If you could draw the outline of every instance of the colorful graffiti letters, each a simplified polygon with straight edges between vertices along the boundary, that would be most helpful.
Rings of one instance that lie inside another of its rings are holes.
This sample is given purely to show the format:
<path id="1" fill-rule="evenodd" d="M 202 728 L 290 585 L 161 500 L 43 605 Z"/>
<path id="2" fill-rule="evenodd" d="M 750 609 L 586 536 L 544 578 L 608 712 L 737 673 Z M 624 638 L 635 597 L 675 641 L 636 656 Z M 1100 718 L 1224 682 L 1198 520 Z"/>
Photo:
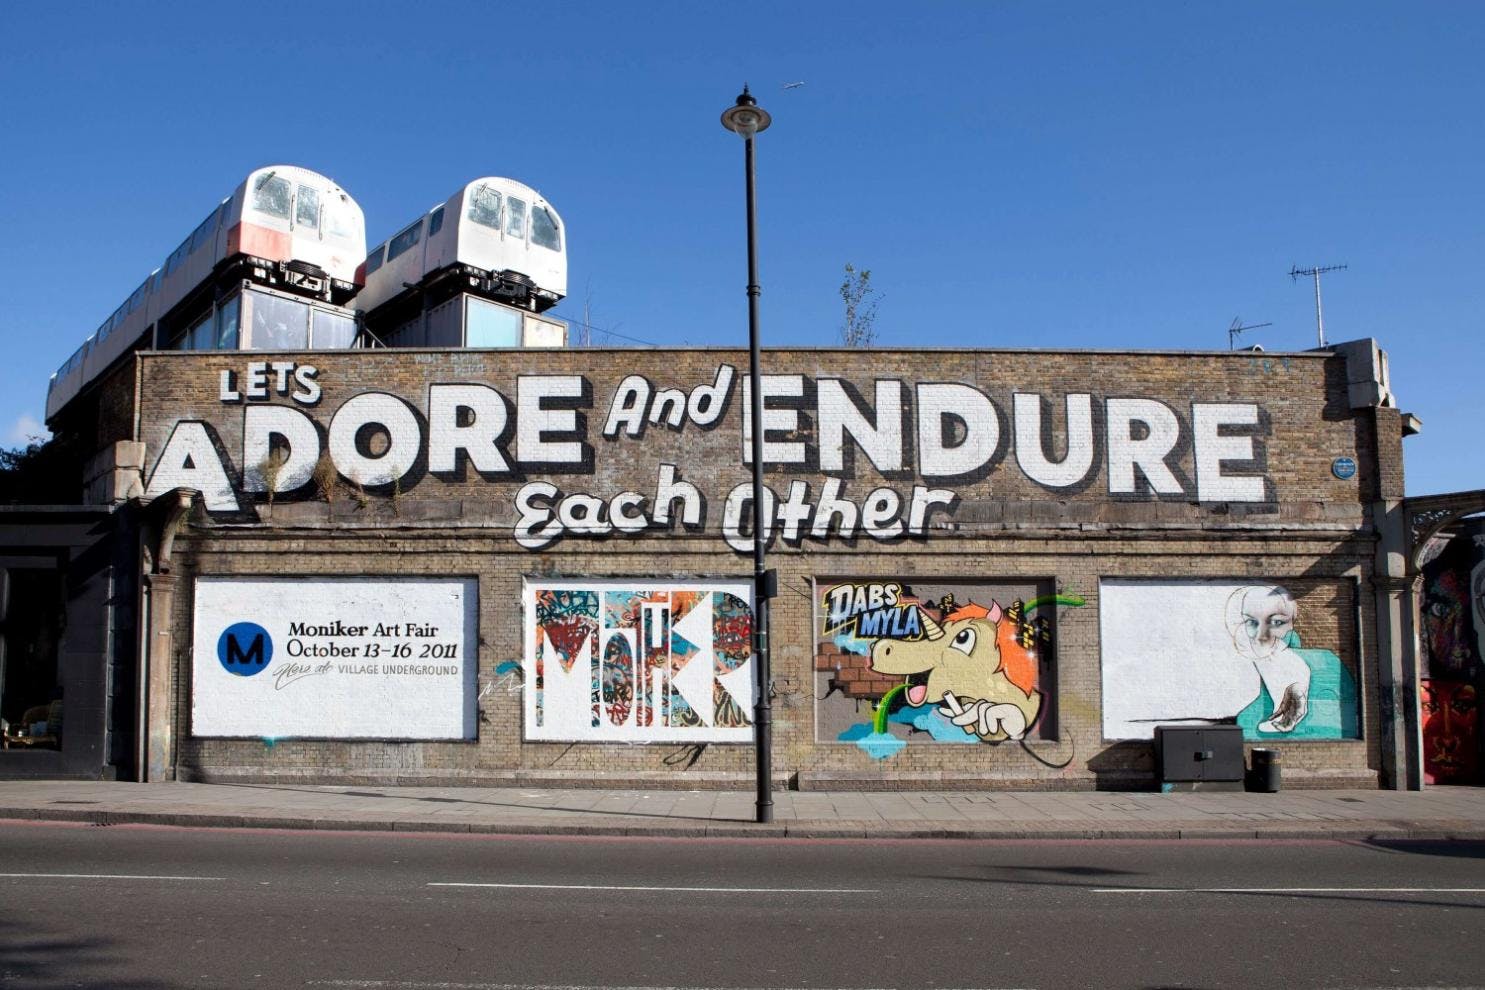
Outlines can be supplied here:
<path id="1" fill-rule="evenodd" d="M 526 738 L 530 740 L 751 742 L 752 724 L 748 714 L 754 702 L 751 591 L 749 583 L 681 584 L 668 582 L 606 581 L 534 583 L 526 585 L 527 647 L 524 661 L 527 677 Z"/>

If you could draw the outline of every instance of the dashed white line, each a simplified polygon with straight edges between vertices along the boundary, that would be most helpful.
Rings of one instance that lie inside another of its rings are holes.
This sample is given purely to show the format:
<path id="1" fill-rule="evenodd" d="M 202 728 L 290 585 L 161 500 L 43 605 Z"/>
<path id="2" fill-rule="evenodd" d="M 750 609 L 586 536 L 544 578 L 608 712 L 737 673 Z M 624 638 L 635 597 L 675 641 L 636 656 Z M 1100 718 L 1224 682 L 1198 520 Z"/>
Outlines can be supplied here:
<path id="1" fill-rule="evenodd" d="M 644 886 L 556 884 L 490 883 L 479 882 L 429 882 L 426 886 L 435 887 L 488 888 L 511 889 L 615 891 L 698 892 L 715 893 L 812 893 L 835 894 L 880 893 L 875 889 L 847 888 L 768 888 L 712 887 Z"/>
<path id="2" fill-rule="evenodd" d="M 190 876 L 149 875 L 84 874 L 61 873 L 0 873 L 0 878 L 80 879 L 129 880 L 197 881 L 226 881 L 226 877 Z"/>
<path id="3" fill-rule="evenodd" d="M 374 980 L 316 980 L 306 982 L 306 986 L 357 988 L 364 990 L 376 990 L 380 988 L 395 988 L 399 990 L 838 990 L 838 988 L 773 988 L 763 987 L 741 988 L 719 988 L 664 986 L 616 986 L 611 984 L 602 986 L 574 985 L 470 983 L 462 982 L 429 982 Z M 886 990 L 886 988 L 850 988 L 850 990 Z M 1017 988 L 1000 988 L 1000 990 L 1017 990 Z"/>

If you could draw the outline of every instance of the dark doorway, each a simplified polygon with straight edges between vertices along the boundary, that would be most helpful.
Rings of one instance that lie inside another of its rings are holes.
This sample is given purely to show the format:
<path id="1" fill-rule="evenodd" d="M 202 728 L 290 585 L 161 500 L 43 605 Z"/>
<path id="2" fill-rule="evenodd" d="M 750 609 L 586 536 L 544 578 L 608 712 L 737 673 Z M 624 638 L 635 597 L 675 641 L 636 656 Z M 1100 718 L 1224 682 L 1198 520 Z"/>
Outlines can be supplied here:
<path id="1" fill-rule="evenodd" d="M 65 710 L 59 667 L 59 647 L 66 614 L 65 584 L 61 570 L 32 568 L 0 568 L 0 719 L 3 723 L 5 749 L 61 749 L 64 728 Z"/>

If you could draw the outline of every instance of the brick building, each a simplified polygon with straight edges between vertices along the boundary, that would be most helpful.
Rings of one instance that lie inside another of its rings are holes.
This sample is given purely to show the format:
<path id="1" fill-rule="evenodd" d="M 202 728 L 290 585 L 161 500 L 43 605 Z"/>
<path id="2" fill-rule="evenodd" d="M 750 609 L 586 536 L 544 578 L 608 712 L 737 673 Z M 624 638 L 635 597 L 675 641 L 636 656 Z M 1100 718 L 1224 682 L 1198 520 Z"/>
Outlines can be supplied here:
<path id="1" fill-rule="evenodd" d="M 1364 340 L 1307 353 L 952 350 L 766 351 L 763 420 L 772 564 L 781 582 L 771 606 L 776 776 L 798 787 L 1128 788 L 1152 785 L 1155 724 L 1240 724 L 1249 743 L 1281 749 L 1288 786 L 1405 786 L 1417 776 L 1416 670 L 1406 567 L 1401 444 L 1409 419 L 1394 406 L 1376 344 Z M 744 457 L 745 355 L 722 349 L 541 351 L 382 350 L 300 353 L 140 353 L 101 387 L 85 412 L 101 452 L 90 473 L 98 500 L 139 504 L 144 527 L 141 775 L 156 779 L 742 786 L 753 774 L 749 469 Z"/>

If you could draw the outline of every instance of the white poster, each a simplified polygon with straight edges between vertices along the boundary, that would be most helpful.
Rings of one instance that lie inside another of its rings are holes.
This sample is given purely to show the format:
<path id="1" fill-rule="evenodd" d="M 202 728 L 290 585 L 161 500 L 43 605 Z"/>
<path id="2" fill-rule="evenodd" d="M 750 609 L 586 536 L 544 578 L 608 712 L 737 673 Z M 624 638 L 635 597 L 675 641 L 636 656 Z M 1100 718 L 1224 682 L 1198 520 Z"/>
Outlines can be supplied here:
<path id="1" fill-rule="evenodd" d="M 195 582 L 191 733 L 199 737 L 451 740 L 476 738 L 475 696 L 478 586 L 474 578 L 370 577 L 366 578 L 200 577 Z"/>
<path id="2" fill-rule="evenodd" d="M 659 742 L 752 742 L 755 696 L 750 581 L 687 582 L 634 579 L 592 581 L 558 579 L 525 585 L 525 738 L 531 740 Z"/>

